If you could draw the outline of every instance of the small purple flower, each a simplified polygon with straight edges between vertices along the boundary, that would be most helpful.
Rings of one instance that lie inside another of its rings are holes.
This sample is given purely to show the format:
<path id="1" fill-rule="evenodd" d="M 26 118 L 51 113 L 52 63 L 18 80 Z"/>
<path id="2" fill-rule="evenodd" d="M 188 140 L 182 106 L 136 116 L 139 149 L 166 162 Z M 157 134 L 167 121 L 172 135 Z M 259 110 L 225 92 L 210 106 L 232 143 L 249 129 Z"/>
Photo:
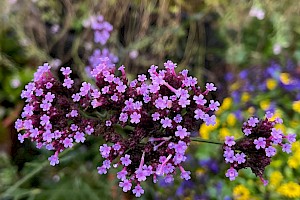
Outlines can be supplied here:
<path id="1" fill-rule="evenodd" d="M 270 146 L 266 148 L 265 147 L 266 156 L 269 157 L 273 157 L 276 153 L 276 149 L 274 147 Z"/>
<path id="2" fill-rule="evenodd" d="M 65 67 L 67 68 L 63 67 L 59 70 L 61 71 L 63 75 L 67 76 L 71 74 L 72 72 L 73 71 L 69 68 L 71 67 Z"/>
<path id="3" fill-rule="evenodd" d="M 73 110 L 70 112 L 70 116 L 73 117 L 77 117 L 78 115 L 78 111 L 77 110 Z"/>
<path id="4" fill-rule="evenodd" d="M 177 131 L 175 132 L 175 136 L 180 137 L 180 139 L 182 139 L 187 136 L 191 134 L 188 132 L 187 133 L 187 129 L 182 127 L 180 124 L 178 127 L 177 125 Z"/>
<path id="5" fill-rule="evenodd" d="M 178 103 L 182 108 L 186 108 L 187 105 L 190 105 L 190 100 L 186 99 L 188 98 L 182 97 L 181 97 L 178 102 Z"/>
<path id="6" fill-rule="evenodd" d="M 190 174 L 192 173 L 189 171 L 182 171 L 180 177 L 183 179 L 187 180 L 191 179 Z"/>
<path id="7" fill-rule="evenodd" d="M 135 172 L 136 177 L 138 180 L 139 181 L 145 181 L 146 179 L 146 174 L 145 174 L 143 169 L 137 169 Z"/>
<path id="8" fill-rule="evenodd" d="M 236 180 L 234 179 L 238 176 L 238 172 L 236 171 L 237 170 L 231 167 L 232 168 L 228 169 L 226 175 L 225 173 L 226 177 L 227 177 L 231 180 L 230 181 Z"/>
<path id="9" fill-rule="evenodd" d="M 73 86 L 71 85 L 75 82 L 70 78 L 69 77 L 65 79 L 64 80 L 63 86 L 68 88 L 69 89 Z"/>
<path id="10" fill-rule="evenodd" d="M 84 82 L 83 81 L 82 86 L 80 89 L 80 95 L 82 96 L 86 96 L 90 90 L 91 88 L 91 84 L 89 83 Z"/>
<path id="11" fill-rule="evenodd" d="M 135 194 L 136 197 L 140 197 L 143 193 L 144 195 L 144 192 L 143 188 L 139 185 L 135 186 L 136 187 L 132 190 L 133 194 Z"/>
<path id="12" fill-rule="evenodd" d="M 18 135 L 18 139 L 20 142 L 21 143 L 25 142 L 24 141 L 24 135 L 23 135 L 19 133 Z"/>
<path id="13" fill-rule="evenodd" d="M 23 121 L 21 119 L 17 119 L 15 123 L 15 128 L 18 130 L 23 128 Z"/>
<path id="14" fill-rule="evenodd" d="M 146 75 L 144 74 L 140 74 L 142 75 L 138 75 L 138 81 L 143 82 L 147 80 Z"/>
<path id="15" fill-rule="evenodd" d="M 80 97 L 81 98 L 79 94 L 77 93 L 75 94 L 73 94 L 72 97 L 73 101 L 76 102 L 80 101 Z"/>
<path id="16" fill-rule="evenodd" d="M 98 173 L 101 174 L 106 174 L 107 173 L 107 169 L 103 166 L 99 167 L 97 167 Z"/>
<path id="17" fill-rule="evenodd" d="M 289 143 L 292 143 L 296 141 L 296 134 L 289 134 L 286 136 L 286 140 L 287 139 Z"/>
<path id="18" fill-rule="evenodd" d="M 53 102 L 54 97 L 55 99 L 55 94 L 53 94 L 50 92 L 48 92 L 45 96 L 45 101 L 47 101 L 51 103 L 52 102 Z"/>
<path id="19" fill-rule="evenodd" d="M 123 85 L 123 82 L 122 84 L 117 86 L 116 88 L 119 93 L 124 93 L 127 87 L 126 85 Z"/>
<path id="20" fill-rule="evenodd" d="M 111 147 L 106 144 L 102 145 L 104 146 L 100 146 L 99 150 L 103 158 L 107 158 L 109 156 L 111 149 Z"/>
<path id="21" fill-rule="evenodd" d="M 153 121 L 155 121 L 159 120 L 160 114 L 157 112 L 156 112 L 151 115 L 153 119 Z"/>
<path id="22" fill-rule="evenodd" d="M 183 119 L 181 115 L 179 114 L 177 114 L 174 118 L 173 120 L 177 123 L 180 123 L 182 120 Z"/>
<path id="23" fill-rule="evenodd" d="M 49 157 L 48 160 L 50 161 L 50 165 L 55 166 L 57 164 L 59 164 L 59 159 L 57 155 L 53 155 Z"/>
<path id="24" fill-rule="evenodd" d="M 205 105 L 207 101 L 207 100 L 203 98 L 205 97 L 201 94 L 197 96 L 192 97 L 194 98 L 192 99 L 195 100 L 196 104 L 199 105 Z"/>
<path id="25" fill-rule="evenodd" d="M 40 118 L 41 122 L 40 120 L 40 123 L 43 127 L 44 125 L 49 123 L 50 121 L 49 122 L 50 118 L 50 117 L 45 114 L 43 114 Z"/>
<path id="26" fill-rule="evenodd" d="M 206 87 L 207 91 L 216 91 L 217 89 L 214 85 L 213 83 L 206 83 Z"/>
<path id="27" fill-rule="evenodd" d="M 172 128 L 172 120 L 167 117 L 163 119 L 162 118 L 160 122 L 161 122 L 163 128 L 167 128 L 168 127 Z"/>
<path id="28" fill-rule="evenodd" d="M 67 148 L 72 148 L 73 144 L 72 141 L 73 143 L 73 139 L 71 138 L 65 138 L 63 141 L 64 147 Z"/>
<path id="29" fill-rule="evenodd" d="M 117 178 L 123 181 L 126 179 L 126 175 L 129 173 L 124 169 L 123 170 L 117 173 Z"/>
<path id="30" fill-rule="evenodd" d="M 123 188 L 123 192 L 126 192 L 130 190 L 132 186 L 131 182 L 129 180 L 125 179 L 125 180 L 122 181 L 124 182 L 120 182 L 119 185 L 119 186 Z"/>
<path id="31" fill-rule="evenodd" d="M 246 127 L 243 131 L 246 136 L 247 136 L 251 134 L 251 129 L 247 128 Z"/>
<path id="32" fill-rule="evenodd" d="M 211 111 L 216 111 L 220 108 L 217 108 L 221 105 L 220 104 L 218 101 L 210 100 L 210 102 L 209 107 Z"/>
<path id="33" fill-rule="evenodd" d="M 241 164 L 246 162 L 246 158 L 245 160 L 246 155 L 243 153 L 239 153 L 235 155 L 235 161 L 239 163 L 237 164 Z"/>
<path id="34" fill-rule="evenodd" d="M 288 153 L 288 154 L 292 152 L 291 149 L 292 145 L 288 143 L 286 143 L 282 145 L 282 151 Z"/>
<path id="35" fill-rule="evenodd" d="M 113 123 L 109 120 L 108 119 L 105 123 L 106 126 L 111 126 L 112 124 Z"/>
<path id="36" fill-rule="evenodd" d="M 236 142 L 234 140 L 234 136 L 226 136 L 225 139 L 225 144 L 229 146 L 230 147 L 236 144 Z"/>
<path id="37" fill-rule="evenodd" d="M 212 125 L 213 127 L 216 123 L 216 116 L 215 115 L 209 116 L 208 114 L 204 114 L 206 115 L 203 117 L 203 120 L 207 126 Z"/>
<path id="38" fill-rule="evenodd" d="M 248 121 L 249 126 L 254 127 L 255 127 L 258 122 L 259 122 L 258 118 L 251 117 Z"/>
<path id="39" fill-rule="evenodd" d="M 130 115 L 131 120 L 129 121 L 132 123 L 134 123 L 138 124 L 140 122 L 141 114 L 139 114 L 136 112 L 134 112 L 134 113 Z"/>
<path id="40" fill-rule="evenodd" d="M 122 165 L 127 166 L 131 164 L 130 155 L 126 154 L 125 155 L 125 156 L 120 158 L 120 160 L 122 163 Z"/>
<path id="41" fill-rule="evenodd" d="M 83 143 L 85 140 L 84 133 L 80 132 L 77 131 L 74 137 L 75 138 L 75 142 L 79 143 L 79 142 Z"/>
<path id="42" fill-rule="evenodd" d="M 260 148 L 264 149 L 266 146 L 266 139 L 261 137 L 257 138 L 259 139 L 255 139 L 253 143 L 257 146 L 254 146 L 257 148 L 255 149 L 260 149 Z"/>
<path id="43" fill-rule="evenodd" d="M 119 119 L 120 121 L 126 123 L 128 119 L 128 115 L 125 113 L 121 113 Z"/>
<path id="44" fill-rule="evenodd" d="M 194 112 L 195 114 L 194 118 L 198 120 L 199 119 L 204 119 L 205 115 L 205 112 L 200 109 L 196 109 Z"/>

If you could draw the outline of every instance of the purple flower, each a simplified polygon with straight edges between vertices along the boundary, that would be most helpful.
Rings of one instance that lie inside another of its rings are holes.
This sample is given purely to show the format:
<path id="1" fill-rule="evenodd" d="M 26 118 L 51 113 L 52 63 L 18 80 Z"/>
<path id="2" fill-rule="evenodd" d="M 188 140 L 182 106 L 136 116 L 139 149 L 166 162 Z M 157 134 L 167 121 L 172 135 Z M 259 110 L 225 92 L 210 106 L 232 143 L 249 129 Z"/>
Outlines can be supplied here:
<path id="1" fill-rule="evenodd" d="M 205 105 L 207 101 L 207 100 L 203 98 L 205 97 L 201 94 L 197 96 L 192 97 L 194 98 L 192 99 L 195 100 L 196 104 L 199 105 Z"/>
<path id="2" fill-rule="evenodd" d="M 126 123 L 128 119 L 128 115 L 125 113 L 121 113 L 119 119 L 120 121 L 125 123 L 125 121 Z"/>
<path id="3" fill-rule="evenodd" d="M 194 118 L 198 120 L 199 119 L 204 119 L 205 115 L 205 112 L 200 109 L 196 109 L 194 112 L 195 114 Z"/>
<path id="4" fill-rule="evenodd" d="M 103 166 L 99 167 L 97 167 L 98 173 L 101 174 L 106 174 L 107 173 L 107 169 Z"/>
<path id="5" fill-rule="evenodd" d="M 79 94 L 77 93 L 75 94 L 74 95 L 73 93 L 72 98 L 74 102 L 78 102 L 80 99 L 81 98 Z"/>
<path id="6" fill-rule="evenodd" d="M 126 88 L 127 88 L 127 86 L 122 84 L 120 86 L 119 84 L 116 88 L 119 93 L 124 93 Z"/>
<path id="7" fill-rule="evenodd" d="M 206 89 L 209 91 L 216 91 L 217 89 L 214 85 L 213 83 L 206 83 Z"/>
<path id="8" fill-rule="evenodd" d="M 106 144 L 105 144 L 101 146 L 100 146 L 99 150 L 103 158 L 107 158 L 109 156 L 111 149 L 111 147 Z"/>
<path id="9" fill-rule="evenodd" d="M 189 171 L 182 171 L 181 174 L 181 178 L 187 180 L 191 179 L 190 174 L 192 173 Z"/>
<path id="10" fill-rule="evenodd" d="M 238 172 L 235 170 L 237 169 L 231 168 L 229 170 L 228 168 L 226 175 L 225 173 L 226 177 L 227 177 L 231 180 L 230 181 L 236 180 L 234 179 L 238 176 Z"/>
<path id="11" fill-rule="evenodd" d="M 255 127 L 258 122 L 259 122 L 258 118 L 251 117 L 248 121 L 249 126 L 254 127 Z"/>
<path id="12" fill-rule="evenodd" d="M 125 156 L 120 158 L 120 160 L 122 163 L 122 165 L 127 166 L 131 164 L 130 155 L 126 154 L 125 155 Z"/>
<path id="13" fill-rule="evenodd" d="M 234 136 L 226 136 L 225 139 L 225 144 L 231 147 L 232 146 L 236 144 L 236 142 L 234 140 Z"/>
<path id="14" fill-rule="evenodd" d="M 129 180 L 125 179 L 125 180 L 122 181 L 124 182 L 120 182 L 119 185 L 119 186 L 123 188 L 123 192 L 126 192 L 130 190 L 132 186 L 131 182 Z"/>
<path id="15" fill-rule="evenodd" d="M 177 123 L 180 123 L 182 120 L 183 119 L 181 115 L 179 114 L 177 114 L 174 118 L 173 120 Z"/>
<path id="16" fill-rule="evenodd" d="M 209 106 L 210 110 L 215 111 L 216 111 L 220 108 L 217 108 L 221 105 L 220 104 L 217 100 L 216 103 L 214 100 L 210 100 L 210 102 Z"/>
<path id="17" fill-rule="evenodd" d="M 73 110 L 70 112 L 70 116 L 73 117 L 77 117 L 78 115 L 78 111 L 77 110 Z"/>
<path id="18" fill-rule="evenodd" d="M 117 178 L 123 181 L 126 179 L 126 175 L 129 173 L 124 169 L 123 170 L 117 173 Z"/>
<path id="19" fill-rule="evenodd" d="M 138 180 L 139 181 L 145 181 L 146 179 L 146 174 L 145 174 L 143 169 L 137 169 L 135 172 L 136 177 Z"/>
<path id="20" fill-rule="evenodd" d="M 276 149 L 274 147 L 270 146 L 266 148 L 265 147 L 266 156 L 271 157 L 273 157 L 276 153 Z"/>
<path id="21" fill-rule="evenodd" d="M 67 68 L 63 67 L 59 70 L 61 71 L 63 75 L 67 76 L 71 74 L 72 72 L 73 71 L 69 68 L 71 67 L 65 67 Z"/>
<path id="22" fill-rule="evenodd" d="M 243 130 L 244 134 L 247 136 L 251 134 L 251 129 L 247 128 L 246 128 L 244 129 Z"/>
<path id="23" fill-rule="evenodd" d="M 172 120 L 167 117 L 163 119 L 162 118 L 160 122 L 161 122 L 163 128 L 167 128 L 168 127 L 172 128 Z"/>
<path id="24" fill-rule="evenodd" d="M 246 158 L 245 160 L 246 155 L 243 153 L 239 153 L 235 155 L 235 161 L 239 163 L 237 164 L 241 164 L 246 162 Z"/>
<path id="25" fill-rule="evenodd" d="M 80 132 L 77 131 L 74 137 L 75 138 L 75 142 L 79 143 L 79 142 L 83 143 L 85 140 L 84 133 Z"/>
<path id="26" fill-rule="evenodd" d="M 286 140 L 287 139 L 289 143 L 292 143 L 296 141 L 296 134 L 289 134 L 286 136 Z"/>
<path id="27" fill-rule="evenodd" d="M 48 92 L 45 96 L 45 101 L 47 101 L 51 103 L 52 102 L 53 102 L 54 97 L 55 99 L 55 94 L 53 94 L 50 92 Z"/>
<path id="28" fill-rule="evenodd" d="M 72 138 L 65 138 L 63 142 L 65 148 L 70 148 L 73 146 L 73 142 L 72 144 L 73 140 Z"/>
<path id="29" fill-rule="evenodd" d="M 209 114 L 205 114 L 205 117 L 204 115 L 203 120 L 207 126 L 212 125 L 213 127 L 216 123 L 216 116 L 215 115 L 209 116 L 207 115 Z"/>
<path id="30" fill-rule="evenodd" d="M 265 148 L 266 146 L 266 139 L 261 137 L 257 138 L 259 139 L 255 139 L 253 143 L 257 146 L 254 146 L 257 148 L 255 149 Z"/>
<path id="31" fill-rule="evenodd" d="M 40 118 L 41 122 L 40 120 L 40 123 L 43 127 L 44 125 L 49 123 L 50 121 L 49 122 L 50 118 L 50 117 L 45 114 L 43 114 Z"/>
<path id="32" fill-rule="evenodd" d="M 57 164 L 59 164 L 59 159 L 57 155 L 53 155 L 49 157 L 48 160 L 50 161 L 50 165 L 55 166 Z"/>
<path id="33" fill-rule="evenodd" d="M 153 121 L 155 121 L 159 120 L 160 114 L 157 112 L 156 112 L 151 115 L 153 119 Z"/>
<path id="34" fill-rule="evenodd" d="M 83 81 L 82 86 L 80 89 L 80 93 L 78 93 L 82 96 L 83 96 L 87 95 L 91 88 L 91 84 L 89 83 L 84 82 Z"/>
<path id="35" fill-rule="evenodd" d="M 140 122 L 141 114 L 139 114 L 136 112 L 134 112 L 134 113 L 130 115 L 131 120 L 129 121 L 132 123 L 134 123 L 138 124 Z"/>
<path id="36" fill-rule="evenodd" d="M 288 143 L 284 144 L 282 146 L 282 151 L 288 153 L 288 154 L 291 153 L 291 149 L 292 145 Z"/>
<path id="37" fill-rule="evenodd" d="M 182 139 L 187 136 L 191 134 L 188 132 L 187 133 L 187 129 L 182 127 L 180 124 L 178 127 L 177 125 L 177 131 L 175 132 L 175 136 L 180 137 L 180 139 Z"/>
<path id="38" fill-rule="evenodd" d="M 75 82 L 70 78 L 69 77 L 65 79 L 64 80 L 63 86 L 68 88 L 69 89 L 73 86 L 71 85 Z"/>

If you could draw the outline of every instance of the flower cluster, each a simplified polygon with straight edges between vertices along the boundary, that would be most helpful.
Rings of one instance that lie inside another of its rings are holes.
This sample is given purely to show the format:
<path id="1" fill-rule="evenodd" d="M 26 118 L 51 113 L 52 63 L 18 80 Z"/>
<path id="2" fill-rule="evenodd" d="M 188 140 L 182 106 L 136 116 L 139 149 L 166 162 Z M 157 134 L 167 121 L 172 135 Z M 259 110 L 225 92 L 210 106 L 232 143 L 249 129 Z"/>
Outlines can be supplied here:
<path id="1" fill-rule="evenodd" d="M 165 62 L 165 70 L 158 70 L 157 66 L 151 66 L 149 70 L 149 76 L 142 74 L 135 80 L 128 82 L 125 71 L 123 66 L 117 69 L 108 65 L 106 59 L 90 72 L 96 81 L 97 89 L 91 89 L 87 90 L 91 98 L 91 105 L 96 111 L 105 112 L 106 116 L 102 123 L 95 128 L 95 134 L 103 136 L 107 143 L 100 146 L 100 153 L 104 160 L 102 164 L 98 169 L 98 174 L 106 174 L 108 169 L 120 166 L 122 170 L 117 173 L 117 177 L 120 181 L 119 186 L 126 192 L 131 190 L 138 197 L 144 193 L 141 183 L 151 176 L 156 183 L 158 176 L 163 177 L 164 181 L 168 183 L 174 180 L 173 175 L 176 174 L 176 167 L 181 171 L 181 178 L 186 180 L 190 179 L 190 172 L 185 170 L 182 166 L 182 162 L 186 160 L 185 152 L 190 143 L 190 133 L 197 128 L 194 124 L 201 119 L 208 125 L 214 125 L 216 117 L 211 112 L 218 110 L 219 102 L 212 100 L 208 101 L 206 98 L 210 91 L 217 91 L 213 83 L 207 83 L 205 90 L 201 90 L 197 83 L 197 78 L 188 75 L 188 70 L 183 70 L 178 74 L 175 72 L 176 64 L 170 61 Z M 118 131 L 118 127 L 123 129 Z"/>
<path id="2" fill-rule="evenodd" d="M 89 61 L 89 65 L 86 68 L 86 70 L 87 74 L 91 76 L 91 71 L 102 62 L 102 60 L 106 58 L 106 57 L 110 59 L 107 60 L 107 65 L 111 67 L 113 67 L 118 61 L 119 60 L 117 56 L 112 53 L 106 48 L 105 47 L 102 51 L 99 49 L 95 49 L 93 53 L 89 58 L 88 61 Z"/>
<path id="3" fill-rule="evenodd" d="M 227 171 L 226 175 L 230 180 L 234 180 L 238 175 L 238 170 L 244 168 L 250 167 L 253 173 L 260 178 L 265 185 L 269 182 L 263 178 L 263 174 L 265 169 L 270 163 L 272 157 L 276 154 L 276 150 L 275 146 L 281 146 L 283 152 L 290 153 L 291 151 L 291 144 L 296 141 L 296 134 L 292 134 L 284 135 L 280 129 L 273 128 L 277 124 L 281 124 L 283 121 L 279 117 L 272 121 L 273 115 L 271 112 L 267 112 L 264 120 L 259 120 L 258 118 L 252 117 L 247 121 L 243 125 L 243 132 L 245 137 L 235 141 L 233 136 L 227 136 L 223 147 L 224 151 L 224 156 L 226 163 L 230 163 L 230 167 Z"/>
<path id="4" fill-rule="evenodd" d="M 99 16 L 92 16 L 90 20 L 90 23 L 91 27 L 94 31 L 94 39 L 95 43 L 100 43 L 101 45 L 105 45 L 107 41 L 110 37 L 110 33 L 113 29 L 113 27 L 109 22 L 105 21 L 102 15 L 97 15 Z"/>
<path id="5" fill-rule="evenodd" d="M 93 127 L 95 122 L 89 119 L 84 118 L 81 114 L 81 110 L 87 108 L 88 104 L 86 102 L 89 100 L 84 97 L 84 93 L 74 94 L 75 90 L 74 81 L 70 76 L 72 70 L 68 67 L 60 69 L 64 77 L 63 84 L 55 78 L 50 70 L 51 68 L 46 62 L 44 65 L 39 67 L 37 71 L 34 75 L 33 81 L 26 85 L 21 94 L 22 98 L 26 99 L 26 104 L 21 115 L 23 119 L 18 119 L 15 124 L 15 128 L 19 131 L 23 130 L 24 134 L 19 133 L 18 138 L 22 144 L 25 138 L 29 138 L 36 143 L 37 148 L 45 147 L 48 150 L 53 150 L 55 153 L 48 159 L 53 166 L 59 163 L 58 154 L 67 148 L 71 148 L 74 143 L 84 143 L 86 135 L 90 135 L 94 131 Z M 78 101 L 81 97 L 81 102 Z"/>

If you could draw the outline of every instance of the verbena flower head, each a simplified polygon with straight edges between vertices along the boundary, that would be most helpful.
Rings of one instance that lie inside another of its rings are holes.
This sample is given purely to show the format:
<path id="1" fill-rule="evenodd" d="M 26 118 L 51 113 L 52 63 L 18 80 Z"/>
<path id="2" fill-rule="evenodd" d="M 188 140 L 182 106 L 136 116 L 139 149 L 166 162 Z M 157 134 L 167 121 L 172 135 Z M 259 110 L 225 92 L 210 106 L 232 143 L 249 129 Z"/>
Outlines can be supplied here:
<path id="1" fill-rule="evenodd" d="M 93 131 L 94 121 L 84 118 L 81 114 L 81 110 L 88 108 L 89 104 L 85 103 L 89 100 L 86 95 L 78 94 L 74 94 L 75 92 L 74 82 L 71 78 L 70 75 L 73 71 L 68 67 L 60 69 L 64 77 L 64 82 L 62 83 L 54 77 L 50 70 L 51 68 L 46 62 L 44 65 L 39 67 L 37 71 L 34 75 L 33 81 L 27 84 L 21 94 L 21 97 L 25 99 L 26 104 L 21 115 L 23 119 L 18 119 L 15 124 L 16 130 L 24 132 L 17 135 L 21 143 L 27 138 L 36 143 L 37 148 L 44 147 L 49 150 L 54 151 L 54 155 L 50 156 L 49 159 L 51 165 L 55 165 L 59 163 L 58 154 L 67 148 L 72 148 L 74 143 L 84 143 L 86 135 L 90 135 Z"/>
<path id="2" fill-rule="evenodd" d="M 250 167 L 253 173 L 260 178 L 265 185 L 269 182 L 263 178 L 265 168 L 270 164 L 272 156 L 275 156 L 277 151 L 276 146 L 280 146 L 283 152 L 290 153 L 291 151 L 291 144 L 296 141 L 296 135 L 292 134 L 284 135 L 280 129 L 273 128 L 277 124 L 282 123 L 282 119 L 278 118 L 271 120 L 273 116 L 271 112 L 266 112 L 265 119 L 261 120 L 255 117 L 251 117 L 248 121 L 244 122 L 242 130 L 245 135 L 246 136 L 242 138 L 235 141 L 233 136 L 227 136 L 223 147 L 224 153 L 225 162 L 230 164 L 230 168 L 227 172 L 226 175 L 230 180 L 234 180 L 238 175 L 238 170 L 245 168 Z"/>
<path id="3" fill-rule="evenodd" d="M 110 37 L 110 33 L 113 29 L 113 27 L 109 22 L 105 21 L 102 15 L 97 15 L 99 16 L 92 16 L 90 19 L 90 23 L 91 27 L 94 31 L 94 39 L 95 43 L 100 43 L 101 45 L 105 45 L 107 41 Z"/>
<path id="4" fill-rule="evenodd" d="M 109 58 L 104 58 L 92 69 L 91 74 L 96 81 L 96 86 L 83 82 L 80 88 L 74 86 L 76 82 L 70 77 L 72 70 L 68 67 L 60 69 L 64 77 L 63 83 L 59 82 L 52 74 L 48 65 L 41 66 L 35 74 L 33 82 L 27 85 L 21 95 L 27 103 L 22 114 L 22 119 L 18 119 L 15 126 L 18 131 L 24 130 L 25 134 L 19 134 L 19 139 L 22 143 L 25 138 L 29 138 L 37 143 L 38 148 L 44 146 L 49 150 L 53 150 L 55 154 L 49 157 L 51 166 L 59 163 L 58 154 L 67 148 L 72 148 L 75 143 L 83 143 L 88 135 L 93 133 L 98 136 L 102 136 L 107 143 L 99 147 L 100 154 L 104 159 L 102 165 L 97 168 L 99 174 L 106 174 L 111 167 L 120 167 L 117 177 L 120 181 L 119 186 L 123 188 L 124 192 L 131 191 L 138 197 L 144 193 L 141 183 L 151 176 L 156 183 L 157 177 L 161 177 L 168 183 L 172 182 L 178 168 L 182 179 L 189 180 L 191 173 L 183 168 L 182 164 L 186 159 L 185 153 L 190 143 L 190 132 L 199 129 L 195 125 L 197 121 L 201 120 L 208 125 L 214 125 L 216 118 L 212 113 L 218 109 L 219 103 L 213 100 L 209 101 L 206 98 L 209 92 L 217 90 L 213 83 L 207 83 L 203 90 L 197 84 L 197 78 L 188 75 L 188 71 L 184 70 L 179 73 L 175 72 L 176 64 L 170 61 L 165 62 L 165 70 L 158 70 L 157 66 L 152 65 L 148 71 L 149 75 L 142 74 L 129 83 L 123 65 L 116 70 L 115 66 L 110 64 Z M 93 119 L 85 118 L 92 111 L 99 114 L 99 118 L 96 123 Z"/>
<path id="5" fill-rule="evenodd" d="M 95 130 L 95 134 L 103 136 L 107 143 L 100 147 L 100 154 L 105 159 L 102 164 L 98 169 L 99 174 L 106 174 L 108 169 L 112 166 L 118 167 L 122 170 L 117 173 L 117 178 L 121 180 L 119 185 L 125 193 L 130 190 L 138 197 L 144 193 L 141 183 L 151 176 L 156 183 L 158 177 L 162 177 L 168 183 L 174 180 L 173 176 L 176 174 L 176 169 L 179 169 L 181 179 L 190 180 L 190 172 L 185 170 L 181 165 L 186 159 L 185 152 L 190 143 L 190 132 L 199 128 L 195 126 L 197 121 L 201 120 L 208 125 L 214 125 L 216 119 L 212 112 L 218 109 L 219 103 L 214 101 L 208 101 L 206 98 L 210 91 L 217 90 L 213 83 L 208 83 L 203 90 L 197 84 L 197 78 L 188 75 L 188 71 L 184 70 L 179 73 L 175 72 L 176 64 L 168 60 L 164 65 L 165 69 L 159 71 L 157 66 L 151 66 L 148 75 L 142 74 L 136 79 L 130 82 L 128 80 L 123 66 L 117 69 L 108 65 L 106 60 L 102 60 L 102 62 L 91 71 L 92 76 L 94 77 L 98 88 L 91 90 L 91 106 L 98 111 L 107 111 L 107 115 L 104 122 L 109 120 L 112 123 L 108 126 L 104 123 L 97 126 Z M 119 131 L 114 127 L 122 127 L 124 131 Z"/>

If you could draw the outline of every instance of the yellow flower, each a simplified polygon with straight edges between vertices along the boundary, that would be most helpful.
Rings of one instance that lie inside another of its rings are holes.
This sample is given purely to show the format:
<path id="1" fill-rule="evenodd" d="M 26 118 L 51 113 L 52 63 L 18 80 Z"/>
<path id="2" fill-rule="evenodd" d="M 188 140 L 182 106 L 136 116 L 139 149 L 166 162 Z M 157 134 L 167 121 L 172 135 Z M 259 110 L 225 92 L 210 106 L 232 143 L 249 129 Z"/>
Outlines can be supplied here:
<path id="1" fill-rule="evenodd" d="M 283 176 L 280 171 L 274 171 L 270 176 L 270 185 L 275 187 L 276 188 L 278 187 L 283 178 Z"/>
<path id="2" fill-rule="evenodd" d="M 294 152 L 292 156 L 290 158 L 289 156 L 288 162 L 288 166 L 291 168 L 297 169 L 300 165 L 300 149 L 294 150 L 293 149 L 295 149 L 294 146 L 292 146 L 292 151 Z"/>
<path id="3" fill-rule="evenodd" d="M 283 132 L 286 132 L 286 128 L 284 124 L 276 124 L 274 127 L 274 128 L 279 129 Z"/>
<path id="4" fill-rule="evenodd" d="M 267 110 L 270 106 L 270 101 L 268 100 L 264 100 L 260 102 L 260 106 L 263 110 Z"/>
<path id="5" fill-rule="evenodd" d="M 248 113 L 251 115 L 253 115 L 255 111 L 255 108 L 251 106 L 251 107 L 248 108 Z"/>
<path id="6" fill-rule="evenodd" d="M 294 182 L 287 182 L 289 183 L 282 184 L 277 190 L 278 193 L 286 197 L 291 198 L 299 198 L 300 196 L 300 185 Z"/>
<path id="7" fill-rule="evenodd" d="M 228 114 L 227 118 L 227 122 L 229 126 L 234 126 L 236 122 L 236 118 L 234 114 L 233 113 L 229 113 L 231 114 Z"/>
<path id="8" fill-rule="evenodd" d="M 241 101 L 244 103 L 248 101 L 249 101 L 250 97 L 250 94 L 246 92 L 243 92 L 241 97 Z"/>
<path id="9" fill-rule="evenodd" d="M 300 152 L 300 141 L 297 141 L 293 143 L 292 146 L 292 151 L 294 152 L 299 150 Z"/>
<path id="10" fill-rule="evenodd" d="M 290 79 L 290 75 L 287 73 L 281 73 L 280 75 L 280 79 L 282 83 L 286 85 L 290 84 L 291 80 Z"/>
<path id="11" fill-rule="evenodd" d="M 222 140 L 224 140 L 226 136 L 229 136 L 230 134 L 230 132 L 228 128 L 221 128 L 219 131 L 219 138 Z"/>
<path id="12" fill-rule="evenodd" d="M 227 97 L 223 100 L 222 106 L 221 104 L 221 108 L 225 109 L 223 110 L 228 110 L 232 105 L 233 100 L 231 99 L 233 98 Z"/>
<path id="13" fill-rule="evenodd" d="M 199 133 L 201 138 L 205 139 L 209 139 L 209 137 L 210 133 L 214 130 L 219 126 L 220 121 L 217 117 L 215 126 L 208 126 L 204 123 L 200 126 Z"/>
<path id="14" fill-rule="evenodd" d="M 282 114 L 283 114 L 282 110 L 278 109 L 276 109 L 273 116 L 270 120 L 273 121 L 277 118 L 282 118 Z"/>
<path id="15" fill-rule="evenodd" d="M 250 192 L 246 187 L 242 185 L 240 185 L 236 186 L 233 190 L 233 196 L 235 200 L 249 200 L 250 198 Z"/>
<path id="16" fill-rule="evenodd" d="M 300 100 L 296 101 L 294 101 L 292 107 L 294 111 L 300 113 Z"/>
<path id="17" fill-rule="evenodd" d="M 277 85 L 277 84 L 276 80 L 272 79 L 267 79 L 266 84 L 266 85 L 269 90 L 273 90 Z"/>
<path id="18" fill-rule="evenodd" d="M 232 84 L 231 83 L 230 89 L 231 91 L 235 91 L 239 89 L 241 84 L 240 82 L 236 82 Z"/>

